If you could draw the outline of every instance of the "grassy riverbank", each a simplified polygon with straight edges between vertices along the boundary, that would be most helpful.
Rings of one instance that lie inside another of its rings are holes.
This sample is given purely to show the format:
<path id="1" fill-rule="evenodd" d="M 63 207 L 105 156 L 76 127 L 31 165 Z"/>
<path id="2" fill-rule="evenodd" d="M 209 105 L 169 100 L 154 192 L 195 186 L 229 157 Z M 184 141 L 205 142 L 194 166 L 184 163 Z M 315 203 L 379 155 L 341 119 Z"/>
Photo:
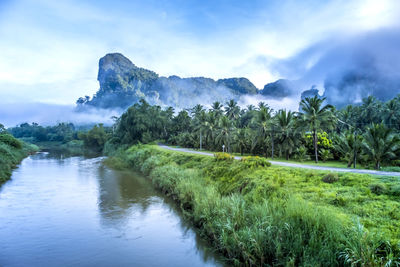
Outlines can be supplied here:
<path id="1" fill-rule="evenodd" d="M 150 177 L 156 186 L 179 202 L 185 215 L 192 221 L 204 238 L 208 239 L 215 249 L 224 254 L 231 263 L 255 265 L 287 265 L 331 266 L 355 263 L 367 263 L 371 266 L 379 266 L 391 261 L 399 260 L 400 220 L 398 210 L 400 210 L 400 184 L 398 180 L 354 174 L 333 174 L 322 172 L 272 166 L 266 168 L 264 160 L 251 158 L 244 161 L 235 161 L 225 156 L 218 160 L 211 157 L 166 151 L 155 146 L 135 146 L 116 156 L 107 160 L 107 164 L 121 168 L 129 167 L 139 170 Z"/>
<path id="2" fill-rule="evenodd" d="M 28 144 L 17 139 L 10 135 L 6 133 L 0 133 L 0 185 L 9 179 L 10 179 L 12 171 L 22 160 L 24 158 L 33 153 L 38 151 L 40 149 L 36 145 Z"/>

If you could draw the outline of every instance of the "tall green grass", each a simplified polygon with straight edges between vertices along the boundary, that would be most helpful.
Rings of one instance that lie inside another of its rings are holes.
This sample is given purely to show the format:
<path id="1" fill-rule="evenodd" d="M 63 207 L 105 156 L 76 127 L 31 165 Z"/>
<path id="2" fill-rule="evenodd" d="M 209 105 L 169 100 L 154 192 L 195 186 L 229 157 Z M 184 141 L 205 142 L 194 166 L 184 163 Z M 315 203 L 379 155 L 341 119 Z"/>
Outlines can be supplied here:
<path id="1" fill-rule="evenodd" d="M 34 152 L 38 150 L 37 146 L 28 144 L 20 141 L 11 135 L 4 133 L 0 133 L 0 185 L 6 181 L 11 177 L 12 169 L 15 168 L 18 163 L 29 154 Z"/>
<path id="2" fill-rule="evenodd" d="M 378 196 L 370 191 L 369 185 L 374 182 L 386 183 L 386 189 L 396 184 L 394 180 L 380 181 L 370 177 L 346 175 L 340 176 L 331 183 L 324 183 L 325 173 L 311 172 L 300 170 L 250 165 L 246 161 L 218 160 L 209 157 L 162 150 L 154 146 L 134 146 L 110 161 L 139 170 L 150 177 L 154 185 L 179 203 L 185 215 L 197 227 L 200 234 L 212 244 L 215 249 L 224 255 L 231 264 L 255 266 L 340 266 L 344 265 L 363 266 L 394 266 L 399 263 L 398 229 L 388 227 L 390 220 L 387 209 L 398 207 L 393 205 L 400 201 L 388 191 Z M 364 206 L 368 201 L 379 208 L 386 207 L 379 211 L 372 209 L 368 210 L 355 206 Z M 351 200 L 347 193 L 357 193 Z M 361 222 L 374 222 L 363 227 Z M 360 187 L 357 191 L 352 187 Z"/>

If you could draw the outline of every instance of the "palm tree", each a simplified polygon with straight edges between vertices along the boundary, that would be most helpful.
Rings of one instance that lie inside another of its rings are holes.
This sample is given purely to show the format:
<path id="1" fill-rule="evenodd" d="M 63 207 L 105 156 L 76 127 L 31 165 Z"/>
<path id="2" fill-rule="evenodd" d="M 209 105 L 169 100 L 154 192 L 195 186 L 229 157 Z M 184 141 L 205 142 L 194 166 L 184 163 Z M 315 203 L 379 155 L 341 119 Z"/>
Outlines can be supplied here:
<path id="1" fill-rule="evenodd" d="M 241 155 L 243 155 L 244 148 L 245 149 L 248 145 L 249 135 L 249 129 L 247 128 L 238 128 L 235 132 L 234 138 L 234 142 L 236 146 L 238 146 Z"/>
<path id="2" fill-rule="evenodd" d="M 275 117 L 279 141 L 281 148 L 285 153 L 286 160 L 289 160 L 289 157 L 293 150 L 297 142 L 298 138 L 296 138 L 296 131 L 294 126 L 295 122 L 295 117 L 293 112 L 284 110 L 279 110 Z"/>
<path id="3" fill-rule="evenodd" d="M 196 117 L 197 116 L 204 110 L 204 107 L 200 104 L 198 104 L 194 106 L 190 111 L 192 116 Z"/>
<path id="4" fill-rule="evenodd" d="M 240 112 L 240 108 L 235 100 L 232 99 L 225 104 L 227 105 L 225 108 L 225 115 L 231 120 L 235 120 L 239 118 Z"/>
<path id="5" fill-rule="evenodd" d="M 227 147 L 227 151 L 230 153 L 231 152 L 230 148 L 231 134 L 234 128 L 233 129 L 233 124 L 231 120 L 229 120 L 229 118 L 225 116 L 222 116 L 220 120 L 219 126 L 218 133 L 216 137 L 216 141 L 220 143 L 221 145 L 221 143 Z"/>
<path id="6" fill-rule="evenodd" d="M 193 118 L 194 128 L 195 132 L 199 134 L 200 142 L 200 150 L 202 150 L 203 139 L 203 135 L 205 128 L 207 117 L 206 111 L 202 110 L 198 112 L 200 113 L 194 113 L 195 115 L 194 120 Z M 200 105 L 195 105 L 198 106 L 202 106 Z M 198 111 L 197 109 L 196 112 Z"/>
<path id="7" fill-rule="evenodd" d="M 342 156 L 346 161 L 347 159 L 347 167 L 350 167 L 353 163 L 355 168 L 356 166 L 357 155 L 361 155 L 362 136 L 360 135 L 356 135 L 354 130 L 352 130 L 340 134 L 340 135 L 335 138 L 335 148 Z"/>
<path id="8" fill-rule="evenodd" d="M 212 112 L 209 112 L 206 117 L 205 121 L 202 127 L 203 129 L 204 136 L 208 147 L 210 148 L 210 145 L 214 145 L 214 138 L 218 125 L 219 118 L 217 114 Z"/>
<path id="9" fill-rule="evenodd" d="M 377 100 L 374 96 L 367 96 L 369 97 L 363 99 L 362 101 L 363 103 L 361 107 L 361 113 L 362 123 L 368 123 L 366 124 L 373 123 L 380 123 L 381 119 L 379 118 L 379 114 L 381 110 L 382 106 L 381 107 L 381 102 Z"/>
<path id="10" fill-rule="evenodd" d="M 222 115 L 223 113 L 223 109 L 222 111 L 223 105 L 219 101 L 215 101 L 212 105 L 211 108 L 212 112 L 216 114 L 217 116 L 218 117 Z"/>
<path id="11" fill-rule="evenodd" d="M 393 134 L 393 129 L 389 128 L 382 124 L 372 124 L 367 130 L 364 136 L 364 140 L 362 144 L 364 151 L 375 164 L 375 168 L 379 170 L 381 166 L 381 163 L 385 160 L 389 160 L 395 157 L 399 149 L 400 140 L 398 136 Z"/>
<path id="12" fill-rule="evenodd" d="M 300 105 L 302 112 L 299 112 L 299 120 L 300 126 L 304 127 L 312 132 L 314 149 L 315 157 L 315 162 L 318 163 L 318 141 L 317 132 L 320 130 L 325 130 L 332 129 L 336 123 L 336 119 L 333 113 L 334 106 L 328 105 L 322 106 L 322 105 L 326 98 L 320 98 L 317 96 L 315 96 L 311 98 L 306 98 L 301 100 Z"/>
<path id="13" fill-rule="evenodd" d="M 385 118 L 385 122 L 388 127 L 391 128 L 396 128 L 398 129 L 397 125 L 396 125 L 399 120 L 400 116 L 400 106 L 397 98 L 394 98 L 386 103 L 385 106 L 385 110 L 384 114 L 386 114 Z"/>
<path id="14" fill-rule="evenodd" d="M 264 143 L 267 137 L 268 133 L 271 133 L 272 119 L 271 115 L 272 111 L 268 106 L 262 106 L 258 112 L 257 111 L 257 115 L 254 119 L 254 123 L 256 128 L 258 129 L 256 137 L 256 141 L 252 143 L 255 145 L 260 143 Z M 273 144 L 273 140 L 272 143 L 272 158 L 274 153 Z M 266 156 L 267 156 L 267 152 L 265 151 Z"/>

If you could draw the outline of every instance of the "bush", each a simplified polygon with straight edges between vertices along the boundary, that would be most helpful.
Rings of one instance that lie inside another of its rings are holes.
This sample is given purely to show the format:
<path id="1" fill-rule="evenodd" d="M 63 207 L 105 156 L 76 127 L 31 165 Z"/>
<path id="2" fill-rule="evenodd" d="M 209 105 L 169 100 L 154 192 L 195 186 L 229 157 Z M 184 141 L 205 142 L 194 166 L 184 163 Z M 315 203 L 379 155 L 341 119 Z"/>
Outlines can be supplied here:
<path id="1" fill-rule="evenodd" d="M 271 164 L 267 159 L 256 156 L 248 156 L 242 158 L 241 161 L 245 167 L 252 169 L 254 168 L 263 167 L 270 167 L 271 165 Z"/>
<path id="2" fill-rule="evenodd" d="M 233 161 L 234 157 L 227 153 L 221 152 L 217 152 L 219 153 L 215 153 L 214 156 L 216 161 Z"/>
<path id="3" fill-rule="evenodd" d="M 8 145 L 18 149 L 21 149 L 22 147 L 22 143 L 17 139 L 11 135 L 10 134 L 6 134 L 2 133 L 1 135 L 0 133 L 0 142 L 1 142 Z"/>
<path id="4" fill-rule="evenodd" d="M 394 196 L 400 196 L 400 185 L 396 185 L 390 188 L 390 194 Z"/>
<path id="5" fill-rule="evenodd" d="M 377 194 L 375 195 L 380 195 L 385 193 L 387 191 L 385 186 L 382 184 L 373 184 L 369 186 L 370 189 L 372 193 Z"/>
<path id="6" fill-rule="evenodd" d="M 322 181 L 326 183 L 331 183 L 329 184 L 339 181 L 339 177 L 337 173 L 329 173 L 324 176 L 323 175 Z"/>

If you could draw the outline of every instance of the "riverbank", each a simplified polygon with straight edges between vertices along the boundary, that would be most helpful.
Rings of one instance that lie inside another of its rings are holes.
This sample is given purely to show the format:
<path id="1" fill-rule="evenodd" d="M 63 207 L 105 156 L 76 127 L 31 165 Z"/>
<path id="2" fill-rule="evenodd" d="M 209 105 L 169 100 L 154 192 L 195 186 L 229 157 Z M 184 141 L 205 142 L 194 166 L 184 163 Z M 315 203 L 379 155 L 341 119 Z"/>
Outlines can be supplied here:
<path id="1" fill-rule="evenodd" d="M 19 140 L 15 138 L 11 135 L 6 133 L 0 133 L 0 186 L 6 181 L 10 179 L 12 171 L 25 157 L 38 151 L 40 149 L 35 145 L 26 143 Z"/>
<path id="2" fill-rule="evenodd" d="M 277 166 L 267 167 L 263 160 L 255 158 L 247 158 L 241 161 L 235 161 L 228 157 L 214 158 L 171 151 L 166 151 L 156 146 L 135 146 L 117 156 L 106 160 L 107 164 L 121 168 L 134 168 L 149 176 L 155 186 L 174 198 L 180 205 L 186 217 L 197 227 L 200 234 L 232 263 L 254 265 L 285 265 L 334 266 L 355 263 L 366 263 L 378 266 L 390 261 L 398 260 L 400 233 L 399 203 L 400 184 L 398 179 L 356 174 L 337 174 L 321 171 L 285 168 Z"/>

